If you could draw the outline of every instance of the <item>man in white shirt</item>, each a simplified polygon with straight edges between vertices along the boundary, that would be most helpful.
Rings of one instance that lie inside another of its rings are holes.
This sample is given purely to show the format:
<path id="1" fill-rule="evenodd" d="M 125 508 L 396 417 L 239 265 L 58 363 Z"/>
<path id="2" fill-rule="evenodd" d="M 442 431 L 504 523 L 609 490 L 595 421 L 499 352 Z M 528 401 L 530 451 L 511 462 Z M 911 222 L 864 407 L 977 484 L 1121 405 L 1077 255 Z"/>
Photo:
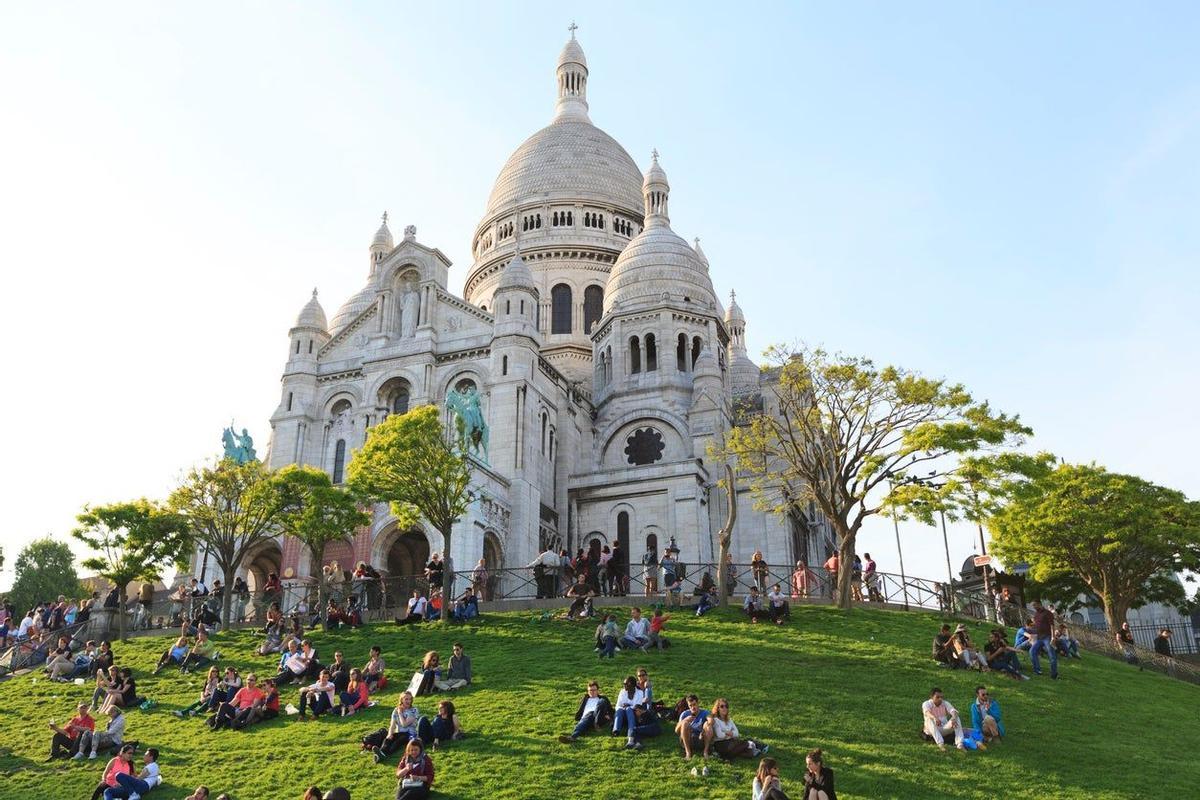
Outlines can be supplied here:
<path id="1" fill-rule="evenodd" d="M 751 623 L 757 623 L 763 614 L 763 606 L 762 599 L 756 586 L 750 586 L 750 592 L 746 597 L 743 603 L 743 611 L 749 616 Z"/>
<path id="2" fill-rule="evenodd" d="M 407 602 L 407 607 L 406 616 L 402 618 L 397 617 L 394 622 L 399 625 L 404 625 L 424 621 L 427 605 L 427 601 L 419 588 L 413 590 L 412 596 Z"/>
<path id="3" fill-rule="evenodd" d="M 30 632 L 34 625 L 34 613 L 31 609 L 22 620 L 19 626 L 17 636 L 17 640 L 25 640 L 29 638 Z"/>
<path id="4" fill-rule="evenodd" d="M 631 649 L 635 648 L 647 651 L 650 644 L 650 635 L 649 621 L 642 616 L 639 608 L 634 606 L 631 610 L 631 619 L 627 624 L 620 646 Z"/>
<path id="5" fill-rule="evenodd" d="M 769 613 L 773 621 L 778 625 L 782 625 L 784 617 L 790 617 L 790 611 L 786 595 L 782 593 L 780 584 L 775 584 L 767 596 L 768 608 Z"/>
<path id="6" fill-rule="evenodd" d="M 924 734 L 933 740 L 941 750 L 945 749 L 944 735 L 952 732 L 956 741 L 956 747 L 961 750 L 965 750 L 964 739 L 964 733 L 958 712 L 949 702 L 944 700 L 942 689 L 934 687 L 931 692 L 930 699 L 922 703 L 922 711 L 924 722 Z"/>
<path id="7" fill-rule="evenodd" d="M 589 730 L 597 729 L 604 725 L 612 714 L 611 702 L 604 696 L 600 694 L 597 681 L 592 680 L 587 687 L 587 692 L 580 704 L 575 717 L 577 724 L 571 734 L 559 736 L 559 741 L 568 744 L 572 743 Z"/>
<path id="8" fill-rule="evenodd" d="M 301 719 L 307 719 L 306 708 L 311 707 L 314 718 L 332 709 L 335 687 L 330 678 L 330 672 L 323 668 L 317 681 L 309 686 L 302 688 L 300 692 L 300 698 L 299 715 Z"/>
<path id="9" fill-rule="evenodd" d="M 557 576 L 561 565 L 560 556 L 548 545 L 527 567 L 533 569 L 537 590 L 537 599 L 556 597 L 557 593 Z"/>

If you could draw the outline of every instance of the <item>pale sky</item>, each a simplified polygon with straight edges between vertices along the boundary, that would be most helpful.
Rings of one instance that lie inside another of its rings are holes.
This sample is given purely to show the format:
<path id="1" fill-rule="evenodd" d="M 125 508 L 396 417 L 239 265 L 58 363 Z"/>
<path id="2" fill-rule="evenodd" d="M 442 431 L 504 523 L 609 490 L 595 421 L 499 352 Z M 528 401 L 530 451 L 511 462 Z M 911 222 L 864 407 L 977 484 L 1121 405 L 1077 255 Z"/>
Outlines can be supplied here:
<path id="1" fill-rule="evenodd" d="M 293 319 L 316 285 L 328 315 L 366 282 L 368 244 L 385 208 L 398 235 L 407 223 L 452 259 L 451 290 L 461 292 L 472 234 L 498 170 L 515 146 L 552 118 L 555 60 L 573 13 L 589 60 L 591 117 L 644 166 L 656 146 L 672 184 L 672 225 L 684 237 L 701 236 L 719 294 L 737 289 L 752 350 L 801 339 L 954 380 L 1035 428 L 1034 444 L 1071 460 L 1100 462 L 1200 496 L 1196 468 L 1200 350 L 1200 9 L 1194 3 L 829 3 L 823 4 L 563 3 L 9 3 L 0 8 L 0 263 L 10 335 L 2 405 L 8 457 L 0 461 L 6 587 L 18 549 L 40 535 L 65 537 L 83 504 L 166 494 L 185 468 L 220 452 L 220 430 L 232 417 L 265 447 Z M 937 578 L 946 572 L 940 535 L 909 522 L 902 526 L 907 572 Z M 884 571 L 896 570 L 892 526 L 885 520 L 861 537 Z M 950 553 L 956 569 L 973 550 L 970 529 L 953 528 Z"/>

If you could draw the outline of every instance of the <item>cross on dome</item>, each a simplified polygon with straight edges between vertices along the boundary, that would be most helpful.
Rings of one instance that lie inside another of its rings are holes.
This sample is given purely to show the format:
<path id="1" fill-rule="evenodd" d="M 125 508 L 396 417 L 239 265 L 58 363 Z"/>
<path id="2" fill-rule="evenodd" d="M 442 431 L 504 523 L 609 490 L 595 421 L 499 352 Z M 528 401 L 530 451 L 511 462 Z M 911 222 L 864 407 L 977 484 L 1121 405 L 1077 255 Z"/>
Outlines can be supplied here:
<path id="1" fill-rule="evenodd" d="M 655 163 L 657 163 L 659 156 L 659 154 L 656 148 L 652 148 L 652 158 Z"/>
<path id="2" fill-rule="evenodd" d="M 568 30 L 570 31 L 572 39 L 575 39 L 575 31 L 579 28 L 574 21 L 568 26 Z"/>
<path id="3" fill-rule="evenodd" d="M 388 220 L 388 212 L 385 210 L 382 215 L 381 219 L 383 224 L 387 225 L 386 224 Z"/>

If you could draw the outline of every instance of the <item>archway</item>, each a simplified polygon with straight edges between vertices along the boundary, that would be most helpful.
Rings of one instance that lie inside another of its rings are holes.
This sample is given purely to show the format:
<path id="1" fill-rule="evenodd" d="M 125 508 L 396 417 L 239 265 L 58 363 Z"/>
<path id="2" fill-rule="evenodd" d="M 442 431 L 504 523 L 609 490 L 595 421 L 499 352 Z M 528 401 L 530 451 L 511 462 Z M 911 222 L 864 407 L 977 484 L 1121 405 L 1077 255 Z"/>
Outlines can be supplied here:
<path id="1" fill-rule="evenodd" d="M 386 554 L 386 566 L 389 576 L 396 577 L 422 575 L 430 554 L 430 545 L 424 533 L 419 530 L 409 530 L 398 535 L 391 544 Z"/>
<path id="2" fill-rule="evenodd" d="M 281 573 L 282 553 L 278 543 L 270 540 L 243 557 L 242 567 L 246 572 L 246 580 L 252 594 L 258 594 L 265 584 L 270 573 L 275 573 L 278 577 Z"/>
<path id="3" fill-rule="evenodd" d="M 488 574 L 488 580 L 484 590 L 483 600 L 491 600 L 495 595 L 496 588 L 500 583 L 502 577 L 499 570 L 503 569 L 503 554 L 500 542 L 495 533 L 491 531 L 486 531 L 483 540 L 483 551 L 482 555 Z"/>

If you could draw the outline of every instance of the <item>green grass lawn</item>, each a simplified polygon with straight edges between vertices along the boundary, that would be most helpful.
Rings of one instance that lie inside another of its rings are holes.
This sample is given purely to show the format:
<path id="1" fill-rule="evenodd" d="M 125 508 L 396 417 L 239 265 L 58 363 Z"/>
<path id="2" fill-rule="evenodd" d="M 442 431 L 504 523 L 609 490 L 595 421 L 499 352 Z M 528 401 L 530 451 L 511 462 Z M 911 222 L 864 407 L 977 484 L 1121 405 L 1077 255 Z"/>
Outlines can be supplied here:
<path id="1" fill-rule="evenodd" d="M 128 738 L 159 747 L 165 783 L 150 798 L 182 798 L 201 782 L 238 800 L 298 799 L 309 784 L 347 786 L 356 800 L 394 797 L 393 765 L 376 765 L 359 750 L 358 737 L 383 725 L 423 651 L 437 648 L 447 659 L 452 641 L 461 640 L 474 661 L 475 684 L 452 695 L 470 737 L 435 753 L 437 796 L 448 798 L 748 798 L 756 762 L 714 763 L 708 778 L 693 778 L 673 735 L 650 740 L 641 754 L 623 750 L 624 739 L 592 735 L 571 746 L 557 743 L 557 734 L 568 732 L 587 678 L 599 679 L 604 693 L 615 699 L 620 680 L 641 664 L 649 669 L 657 696 L 671 704 L 686 692 L 696 692 L 705 706 L 725 695 L 743 735 L 767 742 L 781 765 L 785 789 L 798 790 L 807 749 L 823 747 L 843 798 L 1145 798 L 1135 787 L 1144 781 L 1158 797 L 1196 797 L 1200 774 L 1194 754 L 1200 749 L 1200 689 L 1097 656 L 1062 662 L 1061 679 L 1020 681 L 984 676 L 1003 707 L 1008 739 L 984 753 L 939 752 L 919 739 L 920 704 L 936 684 L 965 715 L 979 674 L 936 668 L 926 654 L 940 618 L 927 614 L 807 607 L 795 609 L 787 627 L 745 624 L 723 609 L 700 620 L 681 613 L 667 627 L 675 646 L 663 653 L 623 653 L 601 662 L 592 651 L 593 624 L 535 620 L 533 612 L 491 615 L 476 623 L 452 628 L 380 625 L 358 631 L 311 635 L 324 661 L 341 648 L 353 664 L 362 665 L 371 643 L 383 646 L 392 682 L 366 714 L 302 724 L 287 716 L 244 732 L 211 732 L 198 719 L 178 720 L 169 711 L 194 700 L 202 677 L 169 671 L 156 678 L 148 676 L 167 638 L 140 638 L 117 647 L 118 664 L 133 666 L 141 692 L 159 701 L 157 710 L 129 712 Z M 64 722 L 92 689 L 26 676 L 0 683 L 0 800 L 86 800 L 106 761 L 47 762 L 50 720 Z M 258 637 L 240 632 L 218 635 L 224 662 L 262 674 L 273 672 L 274 659 L 248 656 Z M 417 707 L 432 715 L 438 696 L 418 698 Z"/>

